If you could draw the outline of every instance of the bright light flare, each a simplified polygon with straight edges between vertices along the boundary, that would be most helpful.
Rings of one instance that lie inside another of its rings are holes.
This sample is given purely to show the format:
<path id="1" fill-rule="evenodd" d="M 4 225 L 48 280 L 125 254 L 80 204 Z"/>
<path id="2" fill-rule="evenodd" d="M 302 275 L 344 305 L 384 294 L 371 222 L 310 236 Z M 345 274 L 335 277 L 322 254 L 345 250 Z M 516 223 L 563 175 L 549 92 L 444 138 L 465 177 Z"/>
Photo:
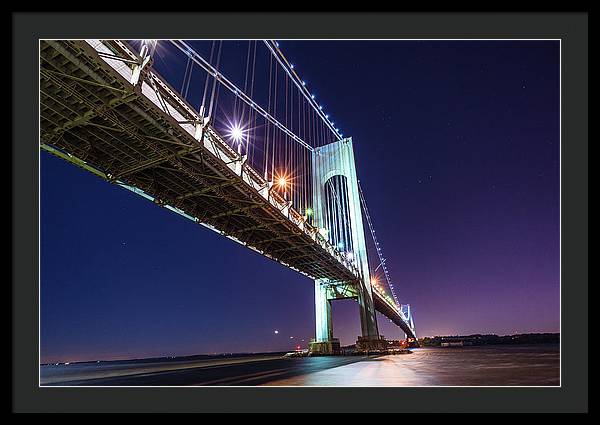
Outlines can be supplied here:
<path id="1" fill-rule="evenodd" d="M 232 139 L 236 142 L 241 142 L 244 136 L 244 132 L 243 129 L 236 124 L 231 127 L 230 130 L 229 134 Z"/>
<path id="2" fill-rule="evenodd" d="M 286 177 L 284 176 L 279 176 L 277 180 L 277 185 L 280 187 L 284 188 L 287 186 L 288 182 Z"/>

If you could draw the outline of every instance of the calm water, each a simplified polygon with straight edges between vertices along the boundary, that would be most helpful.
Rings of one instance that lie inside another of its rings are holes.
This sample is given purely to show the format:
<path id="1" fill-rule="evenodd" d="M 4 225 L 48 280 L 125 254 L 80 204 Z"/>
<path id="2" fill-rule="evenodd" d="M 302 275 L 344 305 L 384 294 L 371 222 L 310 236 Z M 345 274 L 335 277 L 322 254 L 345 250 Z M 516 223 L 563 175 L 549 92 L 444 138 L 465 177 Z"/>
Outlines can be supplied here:
<path id="1" fill-rule="evenodd" d="M 143 386 L 162 385 L 236 385 L 315 386 L 520 386 L 524 385 L 547 386 L 560 385 L 559 344 L 528 345 L 414 349 L 411 354 L 364 357 L 355 356 L 284 358 L 280 355 L 259 355 L 231 358 L 212 358 L 126 361 L 42 366 L 40 381 L 41 385 Z"/>
<path id="2" fill-rule="evenodd" d="M 442 348 L 424 348 L 414 349 L 412 354 L 384 356 L 304 375 L 282 380 L 271 381 L 265 385 L 320 386 L 521 386 L 525 385 L 544 386 L 560 386 L 559 344 L 542 344 L 528 346 L 497 346 Z"/>
<path id="3" fill-rule="evenodd" d="M 112 385 L 111 378 L 129 378 L 132 382 L 125 382 L 121 385 L 146 385 L 138 382 L 140 376 L 147 376 L 167 372 L 175 373 L 224 365 L 230 367 L 234 365 L 247 365 L 257 361 L 266 362 L 281 359 L 281 353 L 276 355 L 236 356 L 202 356 L 196 359 L 182 358 L 173 358 L 149 359 L 91 362 L 53 365 L 55 364 L 40 365 L 40 385 L 50 384 L 85 385 L 96 379 L 100 382 L 91 382 L 91 385 Z M 164 385 L 172 385 L 167 381 Z"/>

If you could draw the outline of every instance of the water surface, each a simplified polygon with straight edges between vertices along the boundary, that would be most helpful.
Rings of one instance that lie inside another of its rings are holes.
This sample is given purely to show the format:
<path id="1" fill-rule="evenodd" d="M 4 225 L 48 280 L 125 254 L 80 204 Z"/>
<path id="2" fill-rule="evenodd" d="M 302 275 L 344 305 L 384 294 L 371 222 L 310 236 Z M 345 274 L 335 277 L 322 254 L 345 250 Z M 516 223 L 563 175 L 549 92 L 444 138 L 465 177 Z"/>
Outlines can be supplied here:
<path id="1" fill-rule="evenodd" d="M 265 385 L 318 386 L 559 386 L 560 382 L 559 344 L 541 344 L 528 346 L 511 346 L 503 345 L 474 347 L 430 348 L 413 349 L 411 354 L 381 356 L 342 366 L 283 380 L 274 380 Z"/>
<path id="2" fill-rule="evenodd" d="M 222 358 L 218 357 L 186 358 L 162 360 L 156 359 L 41 366 L 40 385 L 129 386 L 218 385 L 241 386 L 269 385 L 282 386 L 528 386 L 559 386 L 560 365 L 558 344 L 525 345 L 508 346 L 504 345 L 474 347 L 440 348 L 416 348 L 409 354 L 378 356 L 348 356 L 287 358 L 280 355 L 268 354 Z"/>

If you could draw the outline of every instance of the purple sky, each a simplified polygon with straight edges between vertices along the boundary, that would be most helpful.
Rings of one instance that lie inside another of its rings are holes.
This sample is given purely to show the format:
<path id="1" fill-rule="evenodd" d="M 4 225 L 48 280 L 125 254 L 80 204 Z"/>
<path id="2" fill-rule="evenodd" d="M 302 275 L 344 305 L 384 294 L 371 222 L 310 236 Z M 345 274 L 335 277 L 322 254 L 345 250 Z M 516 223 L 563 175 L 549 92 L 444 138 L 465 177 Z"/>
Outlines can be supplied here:
<path id="1" fill-rule="evenodd" d="M 280 41 L 281 48 L 313 86 L 346 135 L 353 136 L 358 173 L 400 302 L 411 304 L 418 336 L 479 333 L 558 332 L 559 320 L 559 43 L 554 41 L 424 42 L 312 42 Z M 43 152 L 41 156 L 41 362 L 67 361 L 226 352 L 285 350 L 305 345 L 314 334 L 313 282 L 229 240 Z M 334 302 L 334 334 L 345 344 L 352 344 L 361 331 L 356 302 Z M 403 336 L 399 329 L 380 316 L 380 331 L 389 339 Z"/>

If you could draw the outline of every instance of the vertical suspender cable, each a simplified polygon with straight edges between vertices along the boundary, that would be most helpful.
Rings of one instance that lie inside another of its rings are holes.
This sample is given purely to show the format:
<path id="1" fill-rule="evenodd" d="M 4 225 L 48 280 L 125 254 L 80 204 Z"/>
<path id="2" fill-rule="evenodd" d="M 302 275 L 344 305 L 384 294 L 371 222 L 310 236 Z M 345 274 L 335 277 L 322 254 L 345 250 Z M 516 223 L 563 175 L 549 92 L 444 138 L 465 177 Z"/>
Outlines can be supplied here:
<path id="1" fill-rule="evenodd" d="M 217 80 L 216 75 L 213 81 L 213 84 L 210 103 L 208 114 L 209 117 L 212 117 L 212 114 L 215 103 L 215 94 L 217 86 Z M 222 44 L 222 39 L 219 43 L 219 46 L 217 55 L 216 64 L 215 68 L 218 69 L 220 63 Z"/>

